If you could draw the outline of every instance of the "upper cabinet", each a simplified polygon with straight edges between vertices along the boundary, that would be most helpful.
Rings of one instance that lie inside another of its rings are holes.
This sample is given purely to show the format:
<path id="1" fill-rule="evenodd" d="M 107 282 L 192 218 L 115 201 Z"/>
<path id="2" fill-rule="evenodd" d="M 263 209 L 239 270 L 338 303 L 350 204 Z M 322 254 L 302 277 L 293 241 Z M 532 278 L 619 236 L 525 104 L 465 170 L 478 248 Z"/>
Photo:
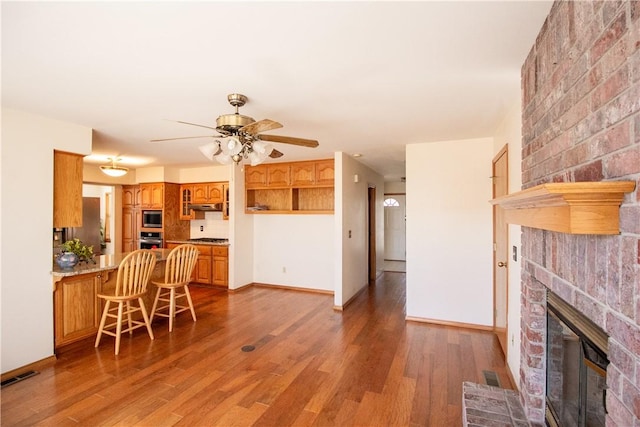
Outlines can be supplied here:
<path id="1" fill-rule="evenodd" d="M 296 162 L 291 164 L 291 185 L 299 187 L 304 186 L 334 186 L 334 160 L 325 160 L 323 161 L 316 161 Z"/>
<path id="2" fill-rule="evenodd" d="M 267 165 L 257 165 L 259 166 L 245 167 L 245 184 L 246 188 L 259 188 L 267 186 Z"/>
<path id="3" fill-rule="evenodd" d="M 326 160 L 279 163 L 245 167 L 246 203 L 246 213 L 334 213 L 334 159 Z"/>
<path id="4" fill-rule="evenodd" d="M 285 187 L 291 184 L 291 163 L 281 163 L 277 164 L 267 164 L 267 183 L 269 187 Z"/>
<path id="5" fill-rule="evenodd" d="M 141 202 L 140 197 L 140 185 L 125 185 L 122 189 L 122 203 L 123 207 L 134 207 L 139 206 Z"/>
<path id="6" fill-rule="evenodd" d="M 195 211 L 189 208 L 189 205 L 193 203 L 193 190 L 194 184 L 182 184 L 180 187 L 180 219 L 183 220 L 204 219 L 205 216 L 203 211 Z"/>
<path id="7" fill-rule="evenodd" d="M 229 206 L 228 195 L 228 182 L 212 182 L 208 183 L 198 183 L 182 184 L 180 187 L 180 219 L 184 220 L 205 219 L 205 211 L 195 211 L 189 208 L 189 204 L 209 204 L 220 203 L 223 207 L 222 211 L 224 220 L 228 219 Z"/>
<path id="8" fill-rule="evenodd" d="M 140 205 L 142 209 L 163 209 L 164 205 L 164 183 L 141 183 L 140 186 Z"/>
<path id="9" fill-rule="evenodd" d="M 54 205 L 53 228 L 72 227 L 82 227 L 83 205 L 82 183 L 83 179 L 83 156 L 77 154 L 58 151 L 54 151 Z"/>
<path id="10" fill-rule="evenodd" d="M 202 183 L 192 184 L 193 189 L 192 198 L 192 203 L 196 204 L 219 203 L 223 203 L 224 199 L 223 190 L 223 182 L 218 182 L 216 183 Z"/>

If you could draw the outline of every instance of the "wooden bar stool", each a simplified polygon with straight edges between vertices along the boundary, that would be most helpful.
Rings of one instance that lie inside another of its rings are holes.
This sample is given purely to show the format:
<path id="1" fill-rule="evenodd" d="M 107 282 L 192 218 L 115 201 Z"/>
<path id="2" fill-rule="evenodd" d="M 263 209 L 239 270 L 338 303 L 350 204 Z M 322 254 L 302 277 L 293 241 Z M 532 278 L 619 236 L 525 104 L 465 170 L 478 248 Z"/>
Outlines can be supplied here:
<path id="1" fill-rule="evenodd" d="M 151 339 L 154 339 L 149 318 L 142 298 L 145 294 L 149 280 L 156 263 L 156 256 L 151 250 L 141 249 L 132 252 L 124 257 L 118 268 L 115 292 L 113 295 L 101 294 L 96 295 L 105 300 L 105 305 L 94 347 L 98 347 L 103 333 L 115 337 L 115 354 L 118 355 L 119 351 L 121 334 L 128 331 L 131 335 L 134 329 L 145 326 Z M 140 311 L 144 321 L 134 320 L 132 314 Z M 125 315 L 127 320 L 127 328 L 123 330 L 122 325 Z M 116 320 L 106 325 L 107 316 Z M 137 307 L 132 304 L 135 300 L 139 301 Z M 111 302 L 116 305 L 111 308 Z"/>
<path id="2" fill-rule="evenodd" d="M 176 314 L 190 309 L 194 323 L 196 320 L 196 316 L 192 301 L 188 287 L 199 253 L 196 246 L 189 244 L 183 244 L 174 248 L 169 254 L 166 261 L 165 274 L 163 280 L 159 281 L 152 281 L 158 288 L 151 313 L 151 322 L 155 315 L 169 318 L 169 331 L 171 332 L 173 328 L 173 322 Z M 177 305 L 176 301 L 180 298 L 186 298 L 188 305 Z M 166 304 L 158 307 L 159 300 Z"/>

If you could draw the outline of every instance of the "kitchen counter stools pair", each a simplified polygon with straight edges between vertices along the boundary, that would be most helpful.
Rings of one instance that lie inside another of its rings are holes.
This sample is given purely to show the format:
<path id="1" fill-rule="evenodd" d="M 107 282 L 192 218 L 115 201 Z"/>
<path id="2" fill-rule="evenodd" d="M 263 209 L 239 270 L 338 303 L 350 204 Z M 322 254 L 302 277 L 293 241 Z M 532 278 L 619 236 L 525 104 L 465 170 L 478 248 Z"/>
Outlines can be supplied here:
<path id="1" fill-rule="evenodd" d="M 198 255 L 198 249 L 192 244 L 183 244 L 173 249 L 169 254 L 166 260 L 165 273 L 162 281 L 151 281 L 158 287 L 150 315 L 148 315 L 142 298 L 147 293 L 147 286 L 156 263 L 156 256 L 151 250 L 143 249 L 134 251 L 123 258 L 118 268 L 116 286 L 114 294 L 98 294 L 98 297 L 105 300 L 105 304 L 95 343 L 96 348 L 99 344 L 103 333 L 115 337 L 115 354 L 118 355 L 119 351 L 121 334 L 145 326 L 151 339 L 154 339 L 151 323 L 155 315 L 169 318 L 169 331 L 172 332 L 175 315 L 183 311 L 190 310 L 194 321 L 196 317 L 188 286 Z M 132 319 L 132 313 L 141 312 L 143 321 Z M 186 298 L 188 305 L 177 305 L 176 301 L 180 298 Z M 107 318 L 116 319 L 107 325 Z M 123 322 L 126 317 L 127 327 L 123 329 Z M 131 304 L 137 302 L 137 306 Z M 158 306 L 159 302 L 164 305 Z"/>

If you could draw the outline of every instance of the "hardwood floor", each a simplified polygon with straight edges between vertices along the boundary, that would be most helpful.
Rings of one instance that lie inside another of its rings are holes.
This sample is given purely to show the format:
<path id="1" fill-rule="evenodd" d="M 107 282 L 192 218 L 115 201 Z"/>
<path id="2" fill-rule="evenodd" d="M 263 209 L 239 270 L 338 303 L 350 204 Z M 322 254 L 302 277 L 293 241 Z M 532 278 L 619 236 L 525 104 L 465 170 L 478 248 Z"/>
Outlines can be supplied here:
<path id="1" fill-rule="evenodd" d="M 342 312 L 332 311 L 333 297 L 328 295 L 262 287 L 254 287 L 234 293 L 191 286 L 198 318 L 195 324 L 188 313 L 182 313 L 176 320 L 173 333 L 168 333 L 165 318 L 154 321 L 154 341 L 141 329 L 123 337 L 119 356 L 113 355 L 113 339 L 105 339 L 96 350 L 91 338 L 65 348 L 54 367 L 41 370 L 41 374 L 1 389 L 1 422 L 2 426 L 29 425 L 249 426 L 461 426 L 461 392 L 463 380 L 483 383 L 482 370 L 496 371 L 504 387 L 510 387 L 501 351 L 495 335 L 486 332 L 405 321 L 405 273 L 385 273 Z M 243 352 L 242 346 L 255 345 L 255 351 Z"/>

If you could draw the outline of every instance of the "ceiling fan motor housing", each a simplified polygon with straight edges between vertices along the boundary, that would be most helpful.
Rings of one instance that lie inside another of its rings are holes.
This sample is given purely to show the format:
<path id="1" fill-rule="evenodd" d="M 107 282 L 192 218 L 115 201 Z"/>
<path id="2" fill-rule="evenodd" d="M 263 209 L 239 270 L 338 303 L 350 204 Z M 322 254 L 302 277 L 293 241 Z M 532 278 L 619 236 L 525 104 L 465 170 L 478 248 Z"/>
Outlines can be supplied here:
<path id="1" fill-rule="evenodd" d="M 236 113 L 237 114 L 228 114 L 219 116 L 216 120 L 216 130 L 222 133 L 227 133 L 236 134 L 239 129 L 247 125 L 255 122 L 255 120 L 248 116 L 241 115 Z"/>

